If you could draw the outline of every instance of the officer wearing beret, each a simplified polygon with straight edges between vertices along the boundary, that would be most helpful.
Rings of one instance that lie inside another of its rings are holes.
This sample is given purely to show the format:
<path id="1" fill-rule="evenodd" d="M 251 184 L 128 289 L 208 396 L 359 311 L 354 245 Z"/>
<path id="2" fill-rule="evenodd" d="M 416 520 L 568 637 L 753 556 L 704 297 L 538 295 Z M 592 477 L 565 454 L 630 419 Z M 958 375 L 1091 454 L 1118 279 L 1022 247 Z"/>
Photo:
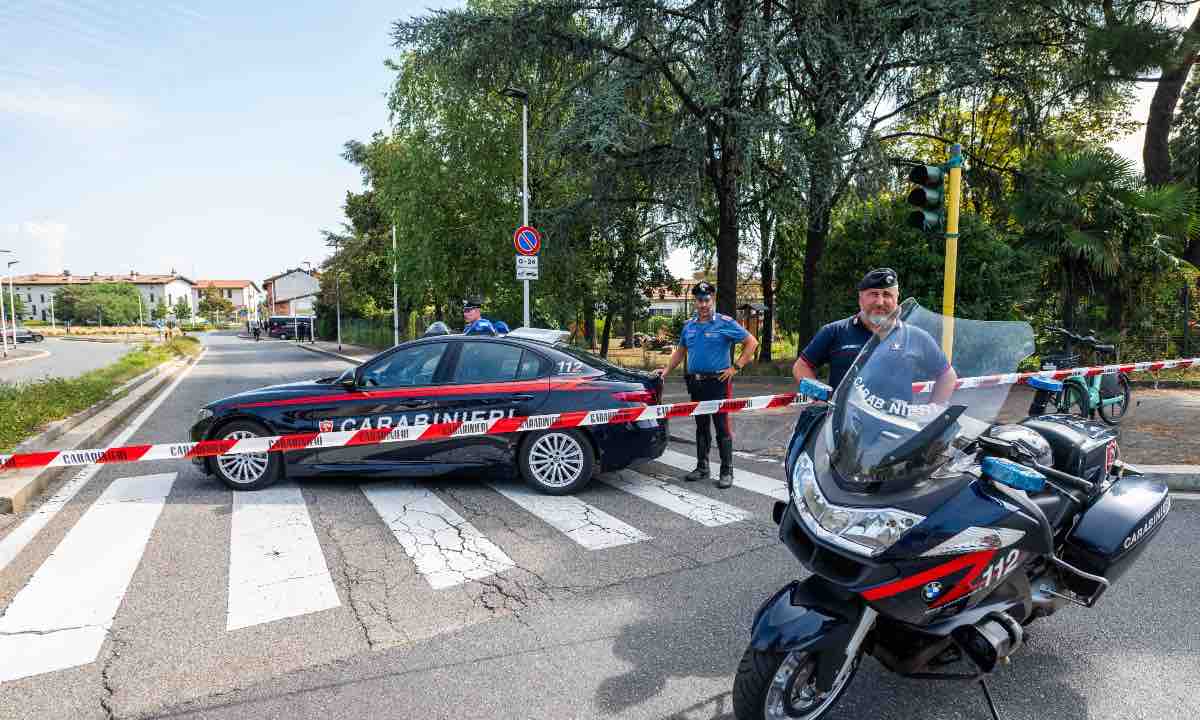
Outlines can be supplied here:
<path id="1" fill-rule="evenodd" d="M 480 296 L 471 296 L 463 300 L 463 313 L 465 325 L 464 335 L 475 335 L 496 336 L 497 332 L 493 324 L 487 319 L 482 317 L 481 310 L 483 302 Z"/>
<path id="2" fill-rule="evenodd" d="M 836 389 L 863 347 L 874 334 L 887 335 L 893 330 L 893 318 L 899 303 L 898 273 L 887 267 L 870 270 L 858 284 L 860 312 L 853 316 L 827 324 L 819 330 L 798 357 L 793 366 L 793 375 L 798 383 L 805 378 L 815 379 L 815 370 L 826 362 L 830 364 L 829 384 Z M 897 382 L 904 384 L 931 378 L 936 380 L 931 403 L 945 404 L 952 394 L 957 375 L 933 337 L 919 328 L 905 324 L 906 331 L 897 336 L 895 349 L 911 362 L 912 371 L 921 377 L 899 377 Z"/>
<path id="3" fill-rule="evenodd" d="M 660 376 L 668 374 L 686 358 L 685 380 L 692 401 L 725 399 L 731 397 L 733 376 L 751 360 L 758 345 L 757 339 L 732 318 L 715 312 L 714 286 L 703 280 L 693 287 L 697 312 L 683 327 L 679 344 L 669 360 L 665 370 L 656 371 Z M 710 478 L 708 454 L 711 446 L 710 422 L 716 426 L 721 466 L 717 487 L 728 488 L 733 485 L 732 440 L 728 413 L 695 416 L 697 427 L 696 439 L 697 467 L 684 477 L 688 482 Z M 731 348 L 738 342 L 743 343 L 743 349 L 737 361 L 730 365 Z"/>

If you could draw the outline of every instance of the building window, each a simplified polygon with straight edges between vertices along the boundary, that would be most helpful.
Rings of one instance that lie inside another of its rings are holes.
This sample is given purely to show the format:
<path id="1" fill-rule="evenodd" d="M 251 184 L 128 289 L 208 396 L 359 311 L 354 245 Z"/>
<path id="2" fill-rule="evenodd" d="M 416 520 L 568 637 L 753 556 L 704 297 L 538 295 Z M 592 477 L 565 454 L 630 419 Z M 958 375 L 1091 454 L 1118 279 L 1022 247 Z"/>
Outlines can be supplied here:
<path id="1" fill-rule="evenodd" d="M 40 294 L 40 302 L 45 303 L 45 296 L 44 294 Z"/>

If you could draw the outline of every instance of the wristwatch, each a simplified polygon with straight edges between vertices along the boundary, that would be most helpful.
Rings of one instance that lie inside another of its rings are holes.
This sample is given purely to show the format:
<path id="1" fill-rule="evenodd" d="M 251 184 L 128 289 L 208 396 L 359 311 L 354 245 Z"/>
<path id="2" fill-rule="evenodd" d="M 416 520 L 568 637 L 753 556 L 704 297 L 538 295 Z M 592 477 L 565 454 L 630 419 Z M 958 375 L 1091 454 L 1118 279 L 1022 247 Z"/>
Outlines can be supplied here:
<path id="1" fill-rule="evenodd" d="M 734 364 L 733 362 L 733 367 L 738 371 L 740 372 L 743 368 L 743 366 L 735 362 Z"/>

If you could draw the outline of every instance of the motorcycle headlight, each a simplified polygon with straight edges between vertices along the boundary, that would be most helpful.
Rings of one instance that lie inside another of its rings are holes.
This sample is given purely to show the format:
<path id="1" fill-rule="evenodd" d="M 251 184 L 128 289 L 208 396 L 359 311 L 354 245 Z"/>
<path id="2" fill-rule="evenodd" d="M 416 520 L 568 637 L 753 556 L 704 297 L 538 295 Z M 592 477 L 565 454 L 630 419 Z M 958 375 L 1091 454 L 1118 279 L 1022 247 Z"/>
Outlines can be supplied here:
<path id="1" fill-rule="evenodd" d="M 207 408 L 201 408 L 198 412 L 198 420 L 203 420 L 211 418 L 214 415 L 213 411 Z"/>
<path id="2" fill-rule="evenodd" d="M 860 508 L 835 505 L 827 500 L 816 481 L 815 468 L 808 453 L 801 452 L 794 466 L 791 481 L 793 501 L 802 521 L 817 536 L 833 544 L 857 554 L 875 556 L 881 554 L 897 542 L 904 533 L 924 520 L 924 516 L 892 508 Z"/>

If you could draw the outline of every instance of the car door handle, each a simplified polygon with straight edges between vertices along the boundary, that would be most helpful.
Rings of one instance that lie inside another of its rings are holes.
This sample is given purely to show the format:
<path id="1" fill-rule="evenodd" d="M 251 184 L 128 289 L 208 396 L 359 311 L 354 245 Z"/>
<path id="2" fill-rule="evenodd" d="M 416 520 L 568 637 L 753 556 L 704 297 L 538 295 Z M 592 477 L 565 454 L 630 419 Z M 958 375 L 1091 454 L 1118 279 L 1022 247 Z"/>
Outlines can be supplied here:
<path id="1" fill-rule="evenodd" d="M 398 403 L 400 406 L 409 409 L 418 409 L 431 407 L 433 403 L 427 400 L 408 400 Z"/>
<path id="2" fill-rule="evenodd" d="M 525 394 L 518 394 L 516 395 L 511 395 L 508 400 L 520 402 L 524 402 L 532 400 L 534 397 L 533 395 Z"/>

